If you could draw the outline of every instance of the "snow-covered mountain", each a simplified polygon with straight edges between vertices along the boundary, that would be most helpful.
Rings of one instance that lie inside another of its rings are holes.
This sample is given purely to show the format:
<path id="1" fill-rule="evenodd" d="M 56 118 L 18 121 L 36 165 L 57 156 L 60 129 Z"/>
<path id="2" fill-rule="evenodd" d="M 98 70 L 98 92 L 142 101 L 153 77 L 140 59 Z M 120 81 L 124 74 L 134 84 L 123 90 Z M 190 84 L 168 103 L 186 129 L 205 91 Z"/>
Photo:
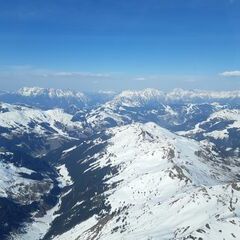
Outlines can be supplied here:
<path id="1" fill-rule="evenodd" d="M 11 153 L 6 147 L 1 146 L 0 151 L 0 210 L 0 239 L 9 239 L 9 233 L 18 234 L 22 231 L 24 224 L 32 222 L 33 216 L 38 217 L 45 216 L 48 210 L 52 209 L 58 201 L 60 190 L 60 188 L 56 179 L 58 175 L 48 162 L 42 160 L 42 159 L 31 156 L 14 148 L 14 144 L 13 144 Z"/>
<path id="2" fill-rule="evenodd" d="M 95 108 L 86 114 L 86 119 L 90 126 L 97 129 L 102 129 L 108 127 L 118 126 L 135 122 L 141 122 L 145 123 L 151 121 L 155 122 L 161 126 L 165 127 L 173 131 L 188 130 L 192 129 L 198 122 L 205 120 L 214 112 L 220 109 L 223 109 L 227 106 L 214 103 L 165 103 L 158 94 L 158 91 L 151 92 L 151 94 L 147 91 L 148 94 L 143 94 L 139 99 L 139 93 L 130 94 L 125 98 L 126 93 L 119 95 L 112 100 L 102 105 L 98 108 Z"/>
<path id="3" fill-rule="evenodd" d="M 73 116 L 60 109 L 55 109 L 43 111 L 39 109 L 3 103 L 0 106 L 0 133 L 1 145 L 10 147 L 14 145 L 25 151 L 30 151 L 32 155 L 35 154 L 43 154 L 51 150 L 59 147 L 62 143 L 73 139 L 84 138 L 87 133 L 88 133 L 89 129 L 85 127 L 84 121 L 80 122 L 73 122 L 72 119 Z"/>
<path id="4" fill-rule="evenodd" d="M 217 102 L 223 104 L 231 103 L 232 104 L 239 105 L 240 97 L 240 91 L 213 91 L 191 90 L 175 89 L 169 92 L 165 92 L 154 89 L 147 89 L 140 91 L 124 91 L 118 95 L 114 92 L 110 91 L 101 91 L 93 93 L 86 93 L 75 91 L 49 88 L 31 87 L 24 87 L 15 92 L 7 92 L 2 91 L 0 94 L 0 101 L 17 104 L 26 104 L 45 109 L 50 109 L 55 107 L 67 109 L 71 106 L 75 106 L 75 108 L 91 108 L 112 100 L 115 96 L 114 103 L 115 105 L 119 105 L 131 107 L 148 106 L 157 106 L 160 104 L 189 104 L 207 104 Z"/>
<path id="5" fill-rule="evenodd" d="M 103 103 L 110 100 L 115 96 L 115 92 L 106 91 L 102 91 L 95 93 L 85 93 L 77 91 L 58 89 L 49 88 L 31 87 L 24 87 L 15 92 L 4 92 L 0 94 L 0 101 L 12 104 L 23 104 L 37 107 L 45 110 L 55 108 L 61 108 L 70 113 L 76 112 L 83 109 L 87 108 L 91 108 L 95 106 Z"/>
<path id="6" fill-rule="evenodd" d="M 52 98 L 66 98 L 70 97 L 77 98 L 81 99 L 83 101 L 87 101 L 87 98 L 83 93 L 79 92 L 74 92 L 70 90 L 55 89 L 51 88 L 46 89 L 46 88 L 33 87 L 31 88 L 27 87 L 23 87 L 17 91 L 18 94 L 24 96 L 29 97 L 44 96 L 44 95 L 49 97 Z"/>
<path id="7" fill-rule="evenodd" d="M 7 92 L 0 95 L 0 101 L 12 104 L 17 104 L 33 106 L 40 108 L 45 110 L 55 108 L 61 108 L 65 109 L 69 111 L 77 111 L 79 107 L 81 109 L 87 107 L 89 102 L 89 98 L 83 93 L 79 92 L 74 92 L 69 90 L 53 89 L 48 89 L 35 87 L 31 88 L 24 87 L 20 89 L 16 92 Z"/>
<path id="8" fill-rule="evenodd" d="M 235 162 L 226 165 L 223 159 L 211 149 L 211 145 L 202 145 L 193 140 L 178 136 L 152 123 L 143 124 L 138 123 L 130 125 L 108 129 L 105 138 L 98 136 L 88 143 L 86 154 L 80 154 L 82 146 L 76 146 L 61 157 L 74 183 L 61 200 L 61 206 L 53 223 L 44 239 L 54 239 L 58 240 L 73 239 L 200 239 L 233 239 L 240 235 L 240 225 L 239 200 L 240 196 L 239 167 Z"/>
<path id="9" fill-rule="evenodd" d="M 228 92 L 188 91 L 177 89 L 167 93 L 158 90 L 148 89 L 141 91 L 125 91 L 117 95 L 113 92 L 81 93 L 71 91 L 37 88 L 23 88 L 16 93 L 0 92 L 0 139 L 0 239 L 16 240 L 115 239 L 159 239 L 163 240 L 210 239 L 238 239 L 240 235 L 239 203 L 240 191 L 240 150 L 240 104 L 239 91 Z"/>
<path id="10" fill-rule="evenodd" d="M 176 89 L 168 93 L 153 89 L 147 89 L 142 91 L 125 91 L 116 96 L 113 100 L 107 102 L 98 107 L 93 109 L 86 114 L 87 121 L 92 128 L 97 129 L 101 129 L 110 127 L 119 126 L 135 122 L 141 122 L 145 123 L 151 121 L 155 122 L 160 125 L 172 131 L 184 131 L 193 129 L 195 125 L 207 119 L 212 114 L 217 111 L 224 109 L 240 109 L 240 100 L 239 96 L 240 91 L 228 92 L 189 91 L 185 91 L 180 89 Z M 77 115 L 73 118 L 78 119 Z"/>
<path id="11" fill-rule="evenodd" d="M 191 90 L 175 89 L 169 92 L 165 92 L 158 90 L 148 88 L 150 89 L 146 89 L 139 91 L 124 91 L 115 97 L 114 102 L 122 105 L 134 107 L 139 106 L 143 104 L 147 105 L 161 102 L 162 103 L 169 104 L 178 103 L 176 104 L 183 103 L 203 103 L 222 102 L 226 104 L 228 102 L 235 103 L 239 104 L 240 96 L 240 91 L 236 90 L 237 91 L 213 91 Z"/>
<path id="12" fill-rule="evenodd" d="M 231 91 L 210 91 L 196 90 L 192 90 L 174 89 L 174 90 L 166 94 L 166 101 L 171 102 L 180 103 L 178 102 L 191 103 L 209 103 L 218 102 L 224 104 L 228 103 L 237 104 L 239 105 L 240 96 L 240 92 L 239 90 Z"/>
<path id="13" fill-rule="evenodd" d="M 89 133 L 83 122 L 71 122 L 72 116 L 60 109 L 42 110 L 30 107 L 1 103 L 0 106 L 0 204 L 0 239 L 9 239 L 9 233 L 16 234 L 20 234 L 25 224 L 32 222 L 35 217 L 45 219 L 42 221 L 50 223 L 52 218 L 46 219 L 48 213 L 58 202 L 61 189 L 65 185 L 63 177 L 61 175 L 64 171 L 63 167 L 59 169 L 52 165 L 52 159 L 48 158 L 43 159 L 49 152 L 69 143 L 72 143 L 85 138 Z"/>
<path id="14" fill-rule="evenodd" d="M 240 135 L 240 109 L 225 109 L 223 110 L 217 111 L 210 115 L 206 120 L 199 123 L 195 125 L 194 129 L 187 131 L 179 132 L 179 134 L 189 137 L 193 138 L 199 141 L 203 141 L 207 140 L 213 143 L 216 147 L 225 157 L 230 156 L 240 157 L 240 141 L 239 143 Z"/>

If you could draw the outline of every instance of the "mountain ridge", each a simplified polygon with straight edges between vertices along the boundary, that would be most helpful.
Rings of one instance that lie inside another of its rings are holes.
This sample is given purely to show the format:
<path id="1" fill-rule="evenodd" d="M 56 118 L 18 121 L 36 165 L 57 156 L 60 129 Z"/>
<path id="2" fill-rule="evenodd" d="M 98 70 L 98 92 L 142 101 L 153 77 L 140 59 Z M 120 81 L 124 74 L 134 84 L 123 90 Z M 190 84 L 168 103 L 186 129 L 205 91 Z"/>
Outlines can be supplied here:
<path id="1" fill-rule="evenodd" d="M 213 94 L 176 90 L 170 93 L 165 93 L 155 89 L 148 89 L 141 91 L 125 91 L 117 95 L 111 92 L 88 95 L 91 105 L 78 105 L 69 92 L 58 91 L 50 96 L 40 89 L 33 89 L 37 94 L 28 89 L 30 96 L 8 98 L 11 103 L 0 102 L 0 172 L 2 176 L 0 180 L 0 238 L 6 240 L 29 240 L 108 239 L 162 239 L 166 240 L 211 239 L 234 239 L 240 236 L 240 210 L 239 139 L 240 135 L 238 91 Z M 164 102 L 168 95 L 171 100 Z M 210 101 L 208 96 L 213 96 Z"/>

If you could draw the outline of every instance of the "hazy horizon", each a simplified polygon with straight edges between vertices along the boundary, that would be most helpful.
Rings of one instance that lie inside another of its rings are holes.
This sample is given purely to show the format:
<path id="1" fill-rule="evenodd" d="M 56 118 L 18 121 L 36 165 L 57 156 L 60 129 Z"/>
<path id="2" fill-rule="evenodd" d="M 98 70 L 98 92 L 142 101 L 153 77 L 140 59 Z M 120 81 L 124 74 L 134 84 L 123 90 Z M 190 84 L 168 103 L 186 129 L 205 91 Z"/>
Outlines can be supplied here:
<path id="1" fill-rule="evenodd" d="M 0 66 L 0 82 L 2 90 L 15 90 L 24 86 L 37 86 L 47 88 L 68 88 L 80 91 L 93 91 L 104 90 L 119 91 L 126 89 L 158 88 L 167 91 L 174 88 L 215 90 L 231 90 L 240 89 L 240 27 L 240 2 L 232 0 L 190 1 L 160 1 L 152 0 L 148 1 L 138 0 L 116 2 L 105 0 L 100 2 L 92 0 L 88 1 L 58 1 L 54 0 L 46 3 L 27 0 L 21 1 L 7 1 L 0 2 L 0 49 L 1 53 Z"/>

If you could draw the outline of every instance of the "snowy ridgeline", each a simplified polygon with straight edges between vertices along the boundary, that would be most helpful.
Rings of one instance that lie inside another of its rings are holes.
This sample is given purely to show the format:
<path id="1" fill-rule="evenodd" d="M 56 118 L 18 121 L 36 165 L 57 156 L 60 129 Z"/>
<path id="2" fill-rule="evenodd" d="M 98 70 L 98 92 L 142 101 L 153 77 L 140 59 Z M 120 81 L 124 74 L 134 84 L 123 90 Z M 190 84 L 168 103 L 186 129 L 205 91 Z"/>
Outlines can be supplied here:
<path id="1" fill-rule="evenodd" d="M 96 173 L 107 166 L 118 171 L 104 176 L 104 183 L 107 187 L 101 195 L 111 207 L 111 211 L 101 212 L 101 216 L 96 214 L 79 224 L 75 225 L 69 230 L 57 236 L 52 236 L 55 240 L 80 239 L 90 239 L 95 237 L 99 239 L 193 239 L 234 239 L 240 235 L 240 201 L 240 185 L 238 181 L 239 166 L 235 165 L 225 165 L 208 144 L 204 146 L 193 140 L 178 136 L 152 123 L 146 124 L 136 124 L 110 129 L 108 133 L 112 136 L 107 142 L 107 146 L 103 152 L 86 157 L 82 162 L 87 162 L 95 159 L 85 173 L 93 171 Z M 71 181 L 65 167 L 61 166 L 62 176 L 67 181 Z M 79 199 L 72 208 L 81 207 L 83 202 Z M 99 138 L 94 142 L 99 145 Z M 74 216 L 74 209 L 71 214 Z M 67 194 L 71 194 L 70 190 Z"/>
<path id="2" fill-rule="evenodd" d="M 141 91 L 123 91 L 118 97 L 119 99 L 124 98 L 138 99 L 141 98 L 147 100 L 151 99 L 156 98 L 167 101 L 188 101 L 204 99 L 208 100 L 213 99 L 229 99 L 240 98 L 240 91 L 211 91 L 191 90 L 175 89 L 167 93 L 162 91 L 149 88 Z M 80 98 L 84 101 L 87 101 L 87 95 L 81 92 L 75 92 L 70 90 L 54 89 L 51 88 L 47 89 L 36 87 L 31 88 L 25 87 L 20 89 L 17 93 L 23 96 L 38 96 L 45 95 L 51 97 L 60 97 L 58 98 L 67 97 L 73 97 Z M 102 91 L 95 94 L 104 94 L 113 95 L 117 93 L 106 91 Z"/>
<path id="3" fill-rule="evenodd" d="M 1 108 L 7 110 L 0 114 L 0 126 L 3 128 L 7 128 L 13 131 L 21 133 L 21 132 L 26 131 L 33 133 L 34 132 L 41 134 L 50 129 L 52 132 L 64 135 L 65 134 L 64 129 L 70 128 L 74 129 L 81 129 L 82 127 L 81 122 L 71 122 L 72 115 L 66 113 L 61 109 L 56 109 L 43 111 L 43 110 L 32 108 L 14 105 L 10 104 L 2 103 Z"/>
<path id="4" fill-rule="evenodd" d="M 0 200 L 14 202 L 26 211 L 25 205 L 33 205 L 37 208 L 30 209 L 30 217 L 22 220 L 23 227 L 11 232 L 13 238 L 19 240 L 53 239 L 57 240 L 74 239 L 167 239 L 183 240 L 188 239 L 237 239 L 240 234 L 240 218 L 239 208 L 240 186 L 239 182 L 240 132 L 239 92 L 208 92 L 175 90 L 169 93 L 151 89 L 140 91 L 125 91 L 113 98 L 114 93 L 101 93 L 111 95 L 111 100 L 87 110 L 76 109 L 72 112 L 65 109 L 56 108 L 47 110 L 31 106 L 0 103 L 1 160 L 0 165 Z M 18 94 L 27 98 L 42 96 L 53 98 L 75 98 L 77 93 L 64 92 L 47 89 L 24 88 Z M 46 169 L 37 165 L 43 159 L 51 162 Z M 30 162 L 27 157 L 19 158 L 19 151 L 33 156 Z M 55 194 L 52 199 L 52 190 Z"/>
<path id="5" fill-rule="evenodd" d="M 199 133 L 203 133 L 203 135 L 209 137 L 207 136 L 217 139 L 222 139 L 229 138 L 229 129 L 240 129 L 240 110 L 238 109 L 228 110 L 230 109 L 226 109 L 218 111 L 210 115 L 208 119 L 204 121 L 197 124 L 196 124 L 195 128 L 189 131 L 184 132 L 179 132 L 179 134 L 184 135 L 191 135 Z M 211 126 L 207 129 L 205 128 L 206 124 L 207 125 Z M 218 128 L 217 127 L 218 125 L 222 126 Z"/>
<path id="6" fill-rule="evenodd" d="M 110 100 L 115 97 L 114 101 L 119 103 L 120 102 L 124 103 L 124 105 L 128 105 L 132 106 L 141 103 L 145 102 L 160 101 L 163 103 L 176 103 L 180 102 L 191 103 L 197 103 L 221 101 L 239 101 L 240 97 L 240 91 L 213 91 L 191 90 L 175 89 L 169 92 L 164 92 L 159 90 L 153 89 L 146 89 L 139 91 L 124 91 L 119 94 L 111 91 L 101 91 L 94 93 L 86 93 L 60 89 L 32 87 L 24 87 L 15 92 L 5 92 L 1 93 L 0 98 L 0 102 L 2 98 L 5 101 L 10 98 L 15 96 L 18 101 L 24 101 L 24 99 L 19 97 L 30 98 L 34 101 L 37 99 L 43 99 L 45 98 L 49 100 L 57 99 L 64 100 L 71 99 L 71 100 L 75 99 L 74 103 L 78 103 L 84 106 L 91 105 L 95 101 L 99 101 L 102 103 Z"/>

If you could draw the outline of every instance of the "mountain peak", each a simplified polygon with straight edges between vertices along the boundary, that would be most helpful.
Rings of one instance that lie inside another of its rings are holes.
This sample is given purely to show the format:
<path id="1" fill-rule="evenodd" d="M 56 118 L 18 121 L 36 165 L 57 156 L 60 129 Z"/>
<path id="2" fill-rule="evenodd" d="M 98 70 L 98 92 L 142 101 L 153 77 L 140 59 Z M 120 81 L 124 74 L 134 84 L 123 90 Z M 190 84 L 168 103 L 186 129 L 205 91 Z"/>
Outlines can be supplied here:
<path id="1" fill-rule="evenodd" d="M 89 162 L 89 168 L 83 172 L 88 176 L 95 176 L 105 169 L 110 168 L 109 174 L 105 175 L 103 181 L 104 191 L 92 197 L 108 204 L 108 211 L 93 215 L 73 228 L 53 238 L 57 240 L 74 239 L 89 239 L 94 235 L 99 239 L 183 239 L 200 239 L 204 236 L 216 236 L 218 228 L 222 231 L 222 235 L 227 238 L 229 233 L 228 229 L 237 236 L 240 230 L 231 223 L 235 211 L 239 206 L 239 202 L 230 200 L 240 198 L 240 193 L 235 189 L 238 189 L 238 183 L 230 184 L 238 178 L 233 175 L 226 176 L 225 165 L 218 164 L 219 159 L 195 141 L 178 136 L 152 123 L 143 124 L 136 123 L 125 126 L 113 128 L 108 130 L 111 136 L 107 141 L 104 150 L 98 154 L 94 154 L 94 158 L 88 156 L 82 161 L 83 165 Z M 88 202 L 79 202 L 79 208 L 83 206 L 88 207 Z M 73 216 L 77 210 L 75 209 Z M 234 219 L 239 223 L 238 219 Z"/>
<path id="2" fill-rule="evenodd" d="M 80 92 L 76 92 L 69 90 L 58 89 L 50 88 L 32 87 L 24 87 L 20 89 L 19 89 L 17 93 L 23 96 L 30 97 L 43 96 L 47 96 L 51 98 L 65 98 L 69 97 L 80 98 L 83 100 L 87 100 L 85 99 L 87 98 L 84 93 Z"/>

